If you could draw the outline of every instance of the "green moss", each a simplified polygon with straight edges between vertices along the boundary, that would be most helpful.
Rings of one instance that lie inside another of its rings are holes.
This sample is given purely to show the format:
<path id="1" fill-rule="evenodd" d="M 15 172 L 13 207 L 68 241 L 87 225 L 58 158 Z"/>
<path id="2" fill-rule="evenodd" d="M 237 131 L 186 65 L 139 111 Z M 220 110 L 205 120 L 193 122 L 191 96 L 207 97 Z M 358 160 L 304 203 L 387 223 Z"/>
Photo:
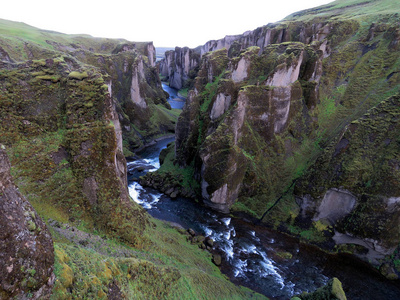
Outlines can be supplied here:
<path id="1" fill-rule="evenodd" d="M 60 76 L 48 75 L 45 75 L 41 76 L 36 76 L 36 78 L 42 80 L 46 80 L 51 81 L 55 83 L 59 81 L 60 81 L 61 77 Z"/>
<path id="2" fill-rule="evenodd" d="M 82 72 L 72 71 L 74 72 L 69 73 L 68 77 L 72 79 L 82 80 L 88 77 L 88 75 L 86 71 Z"/>
<path id="3" fill-rule="evenodd" d="M 347 298 L 344 291 L 343 290 L 341 282 L 335 277 L 331 279 L 330 279 L 328 283 L 325 286 L 318 289 L 314 292 L 310 293 L 304 293 L 298 296 L 300 299 L 305 300 L 332 299 L 343 300 L 347 300 Z"/>
<path id="4" fill-rule="evenodd" d="M 79 244 L 70 245 L 57 242 L 55 246 L 55 272 L 57 280 L 53 289 L 52 299 L 67 299 L 76 295 L 82 298 L 90 298 L 107 297 L 108 287 L 113 284 L 113 290 L 118 289 L 123 296 L 132 299 L 136 298 L 155 299 L 174 299 L 178 298 L 189 299 L 213 298 L 246 299 L 250 297 L 257 299 L 267 299 L 247 289 L 235 286 L 225 278 L 211 261 L 211 255 L 186 241 L 186 237 L 173 228 L 158 220 L 154 220 L 154 224 L 147 229 L 145 233 L 152 240 L 153 244 L 143 251 L 121 244 L 116 240 L 95 239 L 99 245 L 86 248 Z M 92 244 L 94 237 L 90 237 L 88 242 Z"/>
<path id="5" fill-rule="evenodd" d="M 199 191 L 199 185 L 194 178 L 194 168 L 192 164 L 183 168 L 177 168 L 175 161 L 175 143 L 170 143 L 164 153 L 165 155 L 163 162 L 160 167 L 160 168 L 157 172 L 158 174 L 171 176 L 171 178 L 179 178 L 179 185 L 183 188 L 189 191 Z"/>
<path id="6" fill-rule="evenodd" d="M 32 221 L 30 221 L 32 220 L 28 221 L 28 230 L 33 231 L 37 230 L 36 229 L 36 224 Z"/>

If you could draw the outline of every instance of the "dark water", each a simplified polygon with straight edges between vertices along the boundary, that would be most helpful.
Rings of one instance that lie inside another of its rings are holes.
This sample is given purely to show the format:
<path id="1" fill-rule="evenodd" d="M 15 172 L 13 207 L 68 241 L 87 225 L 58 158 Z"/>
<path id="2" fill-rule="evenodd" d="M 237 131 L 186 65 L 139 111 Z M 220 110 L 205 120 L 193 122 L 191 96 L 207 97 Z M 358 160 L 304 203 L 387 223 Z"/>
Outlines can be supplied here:
<path id="1" fill-rule="evenodd" d="M 271 231 L 264 227 L 255 225 L 249 222 L 213 211 L 191 200 L 183 198 L 172 199 L 153 189 L 143 187 L 136 181 L 130 179 L 129 186 L 130 195 L 136 202 L 141 204 L 151 215 L 157 218 L 178 223 L 187 228 L 192 228 L 199 233 L 212 237 L 220 250 L 224 260 L 221 269 L 235 283 L 249 287 L 273 299 L 288 299 L 292 296 L 303 291 L 313 291 L 327 282 L 331 277 L 337 277 L 341 280 L 348 299 L 400 299 L 400 289 L 397 283 L 389 282 L 379 274 L 364 263 L 348 256 L 328 255 L 313 247 L 302 244 L 296 239 Z M 163 140 L 139 154 L 142 158 L 128 163 L 128 168 L 131 178 L 136 178 L 147 172 L 156 170 L 159 166 L 158 156 L 160 152 L 173 138 Z"/>
<path id="2" fill-rule="evenodd" d="M 162 85 L 163 89 L 171 96 L 167 99 L 170 104 L 172 108 L 178 109 L 182 109 L 185 103 L 185 98 L 179 96 L 177 90 L 168 86 L 168 85 L 163 82 Z"/>

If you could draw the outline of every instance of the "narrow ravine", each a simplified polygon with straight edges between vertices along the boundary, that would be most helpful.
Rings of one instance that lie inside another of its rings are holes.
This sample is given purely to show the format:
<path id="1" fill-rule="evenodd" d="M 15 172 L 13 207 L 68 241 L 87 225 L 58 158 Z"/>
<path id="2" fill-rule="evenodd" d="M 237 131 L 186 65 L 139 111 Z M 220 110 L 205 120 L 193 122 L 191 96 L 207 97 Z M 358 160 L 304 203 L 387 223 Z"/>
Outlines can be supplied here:
<path id="1" fill-rule="evenodd" d="M 400 289 L 369 268 L 366 264 L 356 261 L 353 257 L 328 255 L 313 247 L 305 245 L 295 239 L 279 233 L 273 232 L 262 226 L 256 226 L 250 222 L 216 212 L 189 199 L 181 198 L 173 199 L 151 188 L 143 187 L 137 182 L 138 178 L 148 172 L 156 171 L 160 166 L 158 157 L 160 153 L 174 138 L 166 138 L 138 153 L 139 159 L 128 162 L 129 184 L 129 192 L 134 201 L 140 204 L 154 217 L 179 224 L 185 228 L 192 228 L 199 233 L 212 238 L 215 242 L 215 247 L 221 252 L 223 259 L 221 270 L 236 284 L 244 285 L 273 299 L 287 299 L 296 294 L 306 291 L 312 291 L 325 284 L 331 277 L 338 277 L 341 281 L 349 299 L 400 299 Z"/>

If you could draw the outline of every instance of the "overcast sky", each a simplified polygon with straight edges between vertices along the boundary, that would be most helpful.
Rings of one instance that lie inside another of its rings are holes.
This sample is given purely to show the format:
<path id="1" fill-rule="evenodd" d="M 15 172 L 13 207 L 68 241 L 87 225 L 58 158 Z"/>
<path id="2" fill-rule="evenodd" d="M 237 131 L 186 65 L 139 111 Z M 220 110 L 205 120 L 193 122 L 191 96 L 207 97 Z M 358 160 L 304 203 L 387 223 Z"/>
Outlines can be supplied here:
<path id="1" fill-rule="evenodd" d="M 156 47 L 167 47 L 184 46 L 195 47 L 203 44 L 210 40 L 222 38 L 226 35 L 240 34 L 248 30 L 252 30 L 264 25 L 275 22 L 294 12 L 332 2 L 332 0 L 200 0 L 193 1 L 183 0 L 124 0 L 110 0 L 106 1 L 78 0 L 59 1 L 53 0 L 6 0 L 1 4 L 0 18 L 16 21 L 20 21 L 42 29 L 52 30 L 70 34 L 78 34 L 85 33 L 97 37 L 124 38 L 131 41 L 153 41 Z"/>

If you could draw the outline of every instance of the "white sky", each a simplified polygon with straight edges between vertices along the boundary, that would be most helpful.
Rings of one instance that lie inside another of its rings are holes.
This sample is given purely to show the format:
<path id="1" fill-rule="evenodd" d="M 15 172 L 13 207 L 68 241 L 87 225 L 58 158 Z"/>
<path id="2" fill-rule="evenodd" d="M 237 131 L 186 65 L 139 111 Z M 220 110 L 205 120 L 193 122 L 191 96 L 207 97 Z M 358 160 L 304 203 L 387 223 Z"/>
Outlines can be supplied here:
<path id="1" fill-rule="evenodd" d="M 332 0 L 201 0 L 194 1 L 186 0 L 106 0 L 70 0 L 66 1 L 46 0 L 2 0 L 0 12 L 0 18 L 15 21 L 19 21 L 43 29 L 52 30 L 70 34 L 79 34 L 83 33 L 98 37 L 123 38 L 132 41 L 153 41 L 156 47 L 163 47 L 188 46 L 192 48 L 205 43 L 210 40 L 222 38 L 226 35 L 240 34 L 248 30 L 253 30 L 261 26 L 278 21 L 294 12 L 332 2 Z"/>

